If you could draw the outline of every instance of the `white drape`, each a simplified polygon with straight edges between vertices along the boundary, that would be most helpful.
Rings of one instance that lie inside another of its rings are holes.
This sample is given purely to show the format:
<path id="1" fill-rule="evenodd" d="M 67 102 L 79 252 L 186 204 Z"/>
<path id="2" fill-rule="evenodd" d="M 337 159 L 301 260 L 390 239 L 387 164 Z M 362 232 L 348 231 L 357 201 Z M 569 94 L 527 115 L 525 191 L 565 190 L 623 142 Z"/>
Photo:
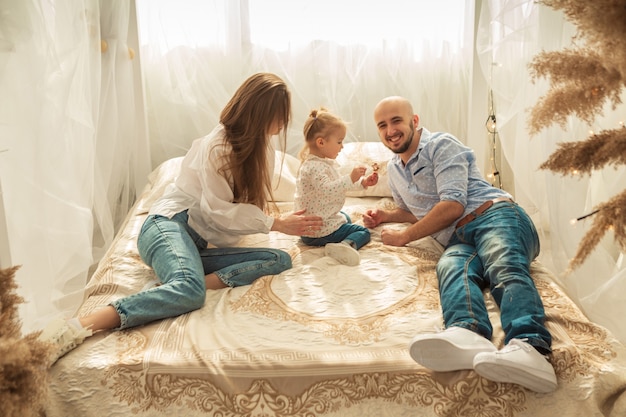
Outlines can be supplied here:
<path id="1" fill-rule="evenodd" d="M 563 287 L 592 319 L 612 329 L 626 342 L 626 329 L 615 318 L 624 317 L 626 277 L 619 252 L 609 236 L 582 267 L 566 277 L 561 276 L 588 224 L 569 225 L 570 219 L 580 217 L 624 185 L 625 171 L 608 169 L 589 178 L 564 178 L 537 168 L 561 141 L 583 139 L 588 130 L 614 126 L 621 111 L 609 112 L 592 127 L 571 120 L 567 133 L 555 126 L 530 139 L 528 135 L 528 110 L 546 90 L 546 81 L 531 84 L 527 65 L 540 49 L 560 49 L 570 44 L 573 28 L 558 14 L 531 0 L 366 1 L 221 0 L 179 1 L 136 0 L 141 46 L 134 44 L 134 3 L 123 1 L 46 2 L 39 0 L 0 0 L 0 152 L 0 170 L 13 264 L 24 265 L 17 275 L 21 294 L 28 300 L 21 313 L 27 327 L 35 328 L 55 314 L 70 314 L 80 301 L 89 270 L 102 254 L 150 169 L 168 158 L 184 155 L 192 140 L 208 132 L 217 122 L 220 110 L 244 78 L 257 71 L 271 71 L 285 78 L 293 94 L 293 118 L 286 151 L 295 155 L 302 145 L 301 126 L 312 107 L 327 106 L 350 122 L 347 141 L 378 141 L 371 111 L 379 98 L 397 93 L 409 97 L 426 128 L 451 132 L 478 150 L 489 148 L 487 131 L 472 131 L 475 116 L 483 123 L 489 109 L 473 108 L 472 100 L 493 90 L 501 155 L 511 170 L 503 170 L 504 182 L 536 221 L 542 236 L 543 252 L 541 260 L 560 276 Z M 145 119 L 149 129 L 149 146 L 143 129 Z M 480 76 L 486 87 L 478 87 Z M 141 98 L 145 87 L 145 108 Z"/>
<path id="2" fill-rule="evenodd" d="M 54 315 L 71 315 L 82 300 L 82 292 L 90 270 L 110 244 L 117 227 L 135 198 L 136 190 L 145 184 L 149 166 L 145 157 L 149 152 L 145 135 L 139 134 L 136 100 L 132 52 L 127 42 L 131 5 L 125 0 L 54 2 L 27 0 L 1 0 L 0 8 L 0 149 L 8 149 L 0 154 L 0 179 L 2 183 L 11 261 L 15 265 L 23 265 L 17 274 L 18 292 L 26 301 L 19 309 L 25 331 L 41 327 Z"/>
<path id="3" fill-rule="evenodd" d="M 425 123 L 461 135 L 467 122 L 468 77 L 471 62 L 471 44 L 466 35 L 471 29 L 466 23 L 473 11 L 470 1 L 446 0 L 437 2 L 393 0 L 386 1 L 383 9 L 378 2 L 320 0 L 313 2 L 285 0 L 244 1 L 222 0 L 207 1 L 187 0 L 180 2 L 149 0 L 138 2 L 143 64 L 149 112 L 152 161 L 156 163 L 184 153 L 193 139 L 208 132 L 217 122 L 221 109 L 241 82 L 252 73 L 262 71 L 275 72 L 289 84 L 293 99 L 293 120 L 288 140 L 288 151 L 295 155 L 302 146 L 302 126 L 311 109 L 324 105 L 351 122 L 347 141 L 377 141 L 372 113 L 376 102 L 385 95 L 404 94 L 412 100 Z"/>
<path id="4" fill-rule="evenodd" d="M 626 106 L 613 110 L 608 106 L 591 127 L 571 117 L 565 131 L 555 124 L 531 138 L 528 134 L 529 109 L 547 92 L 548 81 L 542 79 L 532 84 L 528 65 L 536 54 L 543 50 L 561 50 L 572 45 L 575 27 L 564 19 L 563 14 L 531 1 L 510 0 L 506 1 L 482 1 L 477 48 L 481 69 L 493 91 L 502 151 L 514 174 L 514 193 L 517 199 L 532 215 L 542 234 L 542 254 L 539 259 L 555 272 L 563 288 L 582 308 L 589 318 L 609 328 L 626 343 L 626 325 L 621 318 L 626 317 L 626 272 L 623 257 L 609 232 L 583 266 L 567 274 L 569 261 L 574 255 L 582 237 L 592 222 L 584 221 L 572 225 L 571 221 L 593 211 L 593 207 L 622 191 L 626 180 L 626 169 L 605 168 L 589 177 L 566 177 L 538 168 L 555 149 L 558 142 L 578 141 L 586 139 L 590 132 L 618 127 L 624 121 Z"/>

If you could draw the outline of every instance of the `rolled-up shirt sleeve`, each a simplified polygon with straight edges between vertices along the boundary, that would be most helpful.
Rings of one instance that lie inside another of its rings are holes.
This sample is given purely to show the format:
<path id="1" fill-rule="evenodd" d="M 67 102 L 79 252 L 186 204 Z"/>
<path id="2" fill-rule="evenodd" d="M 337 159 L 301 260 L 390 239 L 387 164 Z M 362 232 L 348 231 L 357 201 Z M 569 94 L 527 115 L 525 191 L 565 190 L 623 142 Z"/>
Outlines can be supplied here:
<path id="1" fill-rule="evenodd" d="M 442 136 L 437 143 L 437 147 L 432 147 L 432 155 L 431 155 L 437 192 L 441 201 L 457 201 L 465 207 L 467 204 L 467 192 L 470 158 L 474 158 L 472 152 L 457 141 L 448 136 Z"/>
<path id="2" fill-rule="evenodd" d="M 418 148 L 405 165 L 397 154 L 391 159 L 388 166 L 389 180 L 394 200 L 398 206 L 411 212 L 416 218 L 421 219 L 440 201 L 455 201 L 464 206 L 464 216 L 486 201 L 499 197 L 511 198 L 510 194 L 493 186 L 485 180 L 476 165 L 476 159 L 472 150 L 450 134 L 440 132 L 432 133 L 423 127 Z M 444 229 L 431 235 L 443 245 L 446 245 L 454 231 L 454 223 Z"/>

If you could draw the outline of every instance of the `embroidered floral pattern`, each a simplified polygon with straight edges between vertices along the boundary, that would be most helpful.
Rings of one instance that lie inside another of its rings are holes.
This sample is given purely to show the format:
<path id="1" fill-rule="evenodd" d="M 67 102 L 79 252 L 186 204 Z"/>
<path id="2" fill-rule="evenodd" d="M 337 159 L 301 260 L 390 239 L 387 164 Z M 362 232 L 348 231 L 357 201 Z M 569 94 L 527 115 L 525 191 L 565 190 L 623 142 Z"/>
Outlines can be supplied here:
<path id="1" fill-rule="evenodd" d="M 525 409 L 526 391 L 512 384 L 496 384 L 483 379 L 474 374 L 451 385 L 439 384 L 428 372 L 406 373 L 392 375 L 387 373 L 369 373 L 357 374 L 349 378 L 328 379 L 311 385 L 303 392 L 293 396 L 282 394 L 266 379 L 255 380 L 245 393 L 228 394 L 210 381 L 198 378 L 190 378 L 161 374 L 148 378 L 144 372 L 130 372 L 126 369 L 120 368 L 110 374 L 107 381 L 125 401 L 134 404 L 137 412 L 150 410 L 165 411 L 172 403 L 185 403 L 190 409 L 216 416 L 242 417 L 251 416 L 296 417 L 313 417 L 355 405 L 366 400 L 375 398 L 412 407 L 431 407 L 437 416 L 510 417 Z"/>
<path id="2" fill-rule="evenodd" d="M 341 316 L 332 304 L 351 298 L 327 292 L 328 280 L 313 281 L 320 296 L 315 301 L 330 302 L 324 316 L 303 307 L 316 307 L 299 299 L 299 275 L 290 283 L 282 276 L 261 278 L 247 288 L 227 289 L 219 293 L 207 293 L 210 304 L 196 312 L 133 329 L 96 335 L 62 359 L 51 370 L 53 399 L 46 414 L 50 417 L 87 416 L 120 414 L 144 416 L 167 415 L 223 417 L 270 417 L 367 416 L 372 406 L 388 412 L 379 415 L 434 417 L 519 417 L 563 415 L 624 415 L 624 387 L 626 383 L 626 349 L 603 328 L 590 322 L 552 281 L 549 272 L 534 262 L 531 271 L 545 305 L 549 330 L 553 336 L 553 352 L 549 358 L 558 375 L 559 389 L 548 395 L 539 395 L 512 384 L 500 384 L 485 380 L 472 371 L 432 373 L 411 361 L 405 346 L 412 332 L 441 322 L 437 276 L 434 271 L 441 249 L 427 243 L 392 249 L 381 244 L 377 229 L 373 231 L 371 242 L 360 252 L 366 265 L 370 250 L 378 268 L 369 276 L 372 281 L 385 272 L 395 281 L 387 287 L 378 282 L 379 288 L 388 289 L 391 296 L 376 303 L 360 296 L 370 288 L 351 295 L 354 309 Z M 86 314 L 120 297 L 138 292 L 152 277 L 136 253 L 135 239 L 151 194 L 147 192 L 86 288 L 88 296 L 78 313 Z M 246 246 L 286 248 L 294 261 L 294 268 L 316 261 L 316 250 L 277 233 L 246 236 Z M 494 299 L 485 291 L 488 310 L 494 326 L 494 343 L 501 346 L 504 338 Z M 366 206 L 350 204 L 346 209 L 354 221 L 359 221 Z M 392 209 L 392 199 L 379 199 L 377 206 Z M 280 213 L 290 212 L 289 203 L 275 206 Z M 396 274 L 408 268 L 411 283 Z M 166 183 L 157 177 L 152 179 L 157 188 Z M 275 332 L 284 328 L 279 344 Z M 317 343 L 299 345 L 300 340 Z"/>

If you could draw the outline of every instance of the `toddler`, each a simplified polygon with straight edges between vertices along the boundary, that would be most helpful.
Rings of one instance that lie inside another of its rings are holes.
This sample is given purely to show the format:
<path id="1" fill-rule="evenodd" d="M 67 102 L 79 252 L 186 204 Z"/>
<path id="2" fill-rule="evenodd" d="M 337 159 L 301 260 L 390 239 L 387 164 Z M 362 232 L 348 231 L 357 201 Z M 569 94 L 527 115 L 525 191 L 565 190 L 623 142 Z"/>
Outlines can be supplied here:
<path id="1" fill-rule="evenodd" d="M 303 243 L 313 246 L 325 246 L 325 254 L 346 265 L 352 266 L 359 265 L 360 257 L 357 250 L 370 241 L 370 231 L 363 226 L 352 223 L 350 217 L 341 210 L 345 202 L 346 190 L 361 189 L 377 184 L 379 174 L 375 172 L 365 177 L 366 167 L 355 167 L 349 175 L 340 175 L 336 158 L 343 147 L 343 143 L 347 130 L 346 123 L 341 119 L 322 107 L 311 112 L 303 128 L 305 144 L 300 154 L 301 163 L 296 184 L 295 210 L 306 210 L 306 214 L 318 216 L 324 220 L 321 230 L 308 232 L 301 237 Z"/>

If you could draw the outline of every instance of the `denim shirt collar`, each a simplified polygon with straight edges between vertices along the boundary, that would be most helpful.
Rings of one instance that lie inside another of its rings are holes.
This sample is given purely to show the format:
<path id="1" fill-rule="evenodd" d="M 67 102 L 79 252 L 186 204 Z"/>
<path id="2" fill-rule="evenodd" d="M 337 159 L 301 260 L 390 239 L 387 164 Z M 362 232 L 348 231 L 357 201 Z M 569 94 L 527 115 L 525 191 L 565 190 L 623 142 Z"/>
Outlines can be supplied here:
<path id="1" fill-rule="evenodd" d="M 406 164 L 405 164 L 397 153 L 392 157 L 395 159 L 395 163 L 402 167 L 409 165 L 418 158 L 421 151 L 424 147 L 431 139 L 431 135 L 430 131 L 423 127 L 422 127 L 417 130 L 415 134 L 419 139 L 419 143 L 417 148 L 415 152 L 411 155 Z"/>

